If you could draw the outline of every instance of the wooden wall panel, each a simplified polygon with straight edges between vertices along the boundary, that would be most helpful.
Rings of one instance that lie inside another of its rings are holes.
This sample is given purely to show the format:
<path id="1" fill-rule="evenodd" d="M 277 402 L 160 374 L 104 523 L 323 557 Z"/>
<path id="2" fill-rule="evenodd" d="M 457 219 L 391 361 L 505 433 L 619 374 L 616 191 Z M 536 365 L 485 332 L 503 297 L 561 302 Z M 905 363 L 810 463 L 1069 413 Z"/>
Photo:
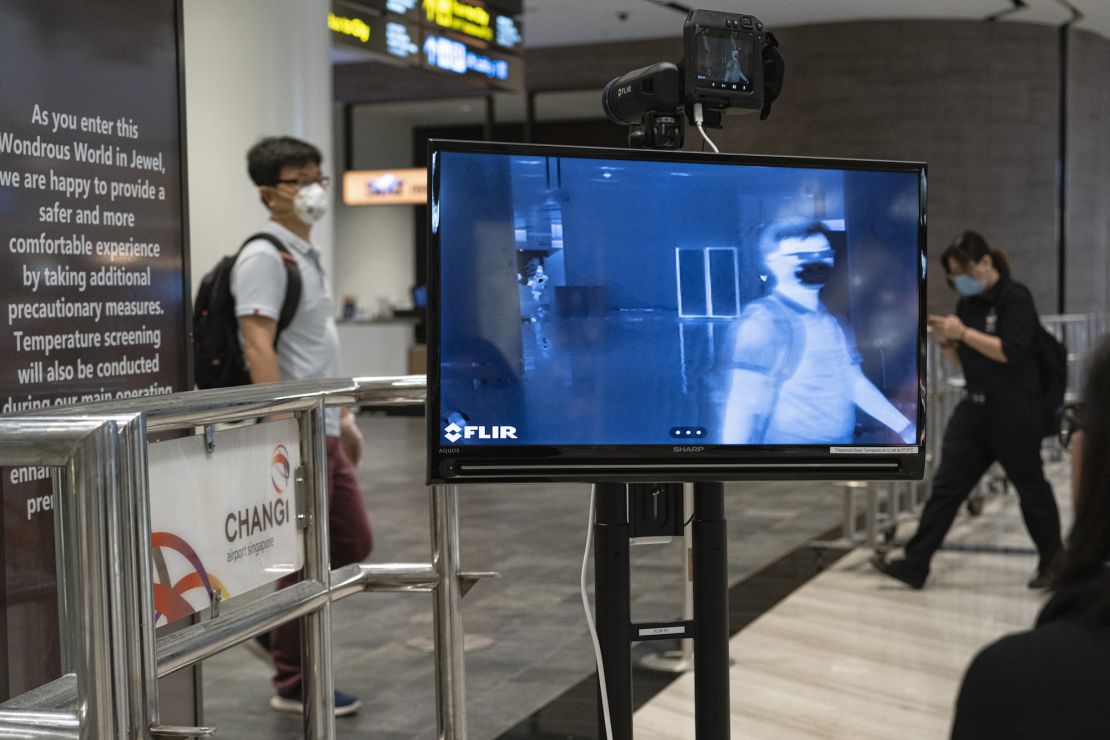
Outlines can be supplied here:
<path id="1" fill-rule="evenodd" d="M 752 118 L 733 118 L 720 138 L 729 151 L 920 160 L 929 165 L 929 247 L 932 271 L 940 270 L 939 253 L 963 230 L 972 228 L 1009 253 L 1018 279 L 1028 284 L 1043 311 L 1056 306 L 1056 256 L 1057 60 L 1054 29 L 1035 25 L 913 21 L 826 25 L 783 29 L 779 36 L 787 62 L 787 84 L 769 120 L 761 123 Z M 955 297 L 944 280 L 929 280 L 930 310 L 950 311 Z"/>
<path id="2" fill-rule="evenodd" d="M 1069 311 L 1107 310 L 1110 306 L 1110 42 L 1099 36 L 1085 32 L 1073 33 L 1070 41 L 1069 70 L 1070 83 L 1068 125 L 1069 135 L 1067 193 L 1068 197 L 1066 281 L 1066 304 Z"/>

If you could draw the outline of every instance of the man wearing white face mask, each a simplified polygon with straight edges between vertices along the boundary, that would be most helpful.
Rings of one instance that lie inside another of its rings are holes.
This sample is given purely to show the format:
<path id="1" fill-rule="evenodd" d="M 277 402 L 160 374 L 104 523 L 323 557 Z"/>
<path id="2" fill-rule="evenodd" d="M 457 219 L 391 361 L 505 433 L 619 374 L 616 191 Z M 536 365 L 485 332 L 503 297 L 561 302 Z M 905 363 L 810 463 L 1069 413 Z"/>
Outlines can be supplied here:
<path id="1" fill-rule="evenodd" d="M 231 288 L 241 332 L 241 344 L 252 383 L 330 378 L 339 376 L 339 350 L 332 297 L 317 249 L 311 244 L 310 229 L 327 212 L 329 179 L 320 172 L 321 154 L 315 146 L 287 136 L 262 140 L 248 151 L 248 171 L 271 218 L 261 231 L 282 243 L 288 251 L 282 252 L 267 238 L 252 239 L 241 250 L 231 273 Z M 328 409 L 326 418 L 330 543 L 331 566 L 335 568 L 366 559 L 372 547 L 371 530 L 354 473 L 362 451 L 362 438 L 350 412 Z M 283 625 L 270 634 L 269 645 L 276 672 L 271 706 L 278 711 L 302 712 L 300 629 L 297 621 Z M 289 279 L 285 260 L 293 260 L 302 285 L 295 312 L 279 336 L 278 327 Z M 335 691 L 336 715 L 353 714 L 361 705 L 356 697 Z M 278 583 L 284 587 L 300 578 L 295 574 Z"/>

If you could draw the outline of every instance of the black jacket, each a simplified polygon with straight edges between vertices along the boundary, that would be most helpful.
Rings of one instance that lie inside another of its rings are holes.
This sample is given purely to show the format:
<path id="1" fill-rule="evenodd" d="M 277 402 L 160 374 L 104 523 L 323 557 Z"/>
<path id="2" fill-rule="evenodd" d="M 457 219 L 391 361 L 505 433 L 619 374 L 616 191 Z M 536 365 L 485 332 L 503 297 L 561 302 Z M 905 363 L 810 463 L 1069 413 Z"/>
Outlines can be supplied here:
<path id="1" fill-rule="evenodd" d="M 1011 397 L 1032 396 L 1038 392 L 1036 364 L 1033 360 L 1035 338 L 1040 324 L 1031 293 L 1025 286 L 1003 276 L 992 288 L 977 296 L 960 298 L 955 312 L 967 327 L 999 337 L 1008 363 L 999 363 L 961 343 L 957 349 L 969 391 Z"/>
<path id="2" fill-rule="evenodd" d="M 980 651 L 967 670 L 957 701 L 956 713 L 951 737 L 955 740 L 994 738 L 1010 740 L 1079 740 L 1087 738 L 1110 739 L 1110 624 L 1086 624 L 1074 618 L 1078 606 L 1091 602 L 1097 591 L 1106 589 L 1105 575 L 1100 575 L 1061 588 L 1042 610 L 1035 629 L 1002 638 Z"/>

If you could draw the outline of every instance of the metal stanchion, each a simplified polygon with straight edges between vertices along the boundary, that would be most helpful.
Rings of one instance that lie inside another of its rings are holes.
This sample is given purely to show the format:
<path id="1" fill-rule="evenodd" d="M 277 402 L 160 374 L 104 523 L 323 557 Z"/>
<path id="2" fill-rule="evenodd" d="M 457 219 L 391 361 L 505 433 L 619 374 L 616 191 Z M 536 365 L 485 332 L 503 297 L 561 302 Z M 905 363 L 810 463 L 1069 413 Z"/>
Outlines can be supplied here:
<path id="1" fill-rule="evenodd" d="M 858 481 L 848 481 L 843 484 L 843 509 L 842 538 L 849 543 L 854 543 L 858 536 L 858 523 L 857 490 L 866 489 L 867 483 Z"/>
<path id="2" fill-rule="evenodd" d="M 317 581 L 327 588 L 330 578 L 327 458 L 324 403 L 321 398 L 314 407 L 298 416 L 302 459 L 305 470 L 305 504 L 309 525 L 305 530 L 305 560 L 303 576 L 306 581 Z M 330 601 L 322 604 L 319 609 L 302 617 L 302 672 L 305 737 L 314 740 L 332 740 L 335 736 L 334 695 L 331 659 L 331 628 Z"/>
<path id="3" fill-rule="evenodd" d="M 76 647 L 72 654 L 76 674 L 88 678 L 78 682 L 79 713 L 84 715 L 82 734 L 90 738 L 109 738 L 119 736 L 130 713 L 125 685 L 126 665 L 124 652 L 119 648 L 125 636 L 122 613 L 113 612 L 112 605 L 120 602 L 120 580 L 111 573 L 120 563 L 119 543 L 109 533 L 111 520 L 119 503 L 118 432 L 114 423 L 107 423 L 91 433 L 67 467 L 62 477 L 69 496 L 61 490 L 55 477 L 55 500 L 59 503 L 56 516 L 67 523 L 66 530 L 77 534 L 77 540 L 61 545 L 71 581 L 68 585 L 75 622 L 67 626 Z"/>
<path id="4" fill-rule="evenodd" d="M 439 578 L 439 584 L 434 594 L 434 618 L 436 666 L 437 737 L 441 740 L 465 740 L 467 733 L 466 729 L 464 636 L 461 616 L 460 551 L 458 486 L 433 486 L 430 490 L 432 564 Z"/>
<path id="5" fill-rule="evenodd" d="M 127 630 L 132 639 L 125 642 L 124 648 L 127 654 L 127 691 L 131 699 L 131 738 L 141 738 L 145 729 L 158 727 L 160 723 L 157 680 L 157 647 L 154 621 L 148 616 L 154 613 L 152 589 L 148 586 L 153 582 L 152 570 L 150 508 L 148 490 L 147 443 L 145 418 L 137 413 L 132 422 L 121 428 L 121 507 L 120 512 L 123 590 L 123 613 L 127 623 Z"/>
<path id="6" fill-rule="evenodd" d="M 868 547 L 872 548 L 876 547 L 878 540 L 878 492 L 875 485 L 870 485 L 865 488 L 865 541 Z"/>

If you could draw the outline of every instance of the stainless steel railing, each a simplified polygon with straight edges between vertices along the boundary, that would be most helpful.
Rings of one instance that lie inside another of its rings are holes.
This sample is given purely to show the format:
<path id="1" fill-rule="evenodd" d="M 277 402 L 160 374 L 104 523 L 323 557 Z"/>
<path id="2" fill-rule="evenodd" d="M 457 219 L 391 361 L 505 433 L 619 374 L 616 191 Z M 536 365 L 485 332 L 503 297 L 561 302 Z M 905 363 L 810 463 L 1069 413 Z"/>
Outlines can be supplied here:
<path id="1" fill-rule="evenodd" d="M 457 487 L 431 488 L 431 563 L 358 564 L 330 571 L 327 542 L 326 471 L 323 418 L 325 406 L 397 407 L 423 404 L 426 384 L 422 376 L 266 384 L 38 411 L 35 417 L 0 419 L 0 465 L 54 465 L 66 471 L 55 479 L 57 503 L 55 523 L 59 552 L 60 616 L 63 627 L 63 677 L 0 705 L 0 737 L 119 738 L 182 737 L 212 734 L 211 728 L 170 728 L 159 723 L 157 678 L 194 664 L 296 617 L 305 620 L 304 660 L 305 736 L 316 739 L 335 737 L 331 677 L 330 604 L 337 599 L 374 590 L 432 592 L 434 596 L 437 720 L 439 738 L 465 738 L 465 690 L 460 599 L 477 579 L 494 573 L 460 573 Z M 146 461 L 148 433 L 210 430 L 212 425 L 285 413 L 297 418 L 307 478 L 307 518 L 303 581 L 246 604 L 222 608 L 212 618 L 156 640 L 152 619 L 149 493 Z"/>

